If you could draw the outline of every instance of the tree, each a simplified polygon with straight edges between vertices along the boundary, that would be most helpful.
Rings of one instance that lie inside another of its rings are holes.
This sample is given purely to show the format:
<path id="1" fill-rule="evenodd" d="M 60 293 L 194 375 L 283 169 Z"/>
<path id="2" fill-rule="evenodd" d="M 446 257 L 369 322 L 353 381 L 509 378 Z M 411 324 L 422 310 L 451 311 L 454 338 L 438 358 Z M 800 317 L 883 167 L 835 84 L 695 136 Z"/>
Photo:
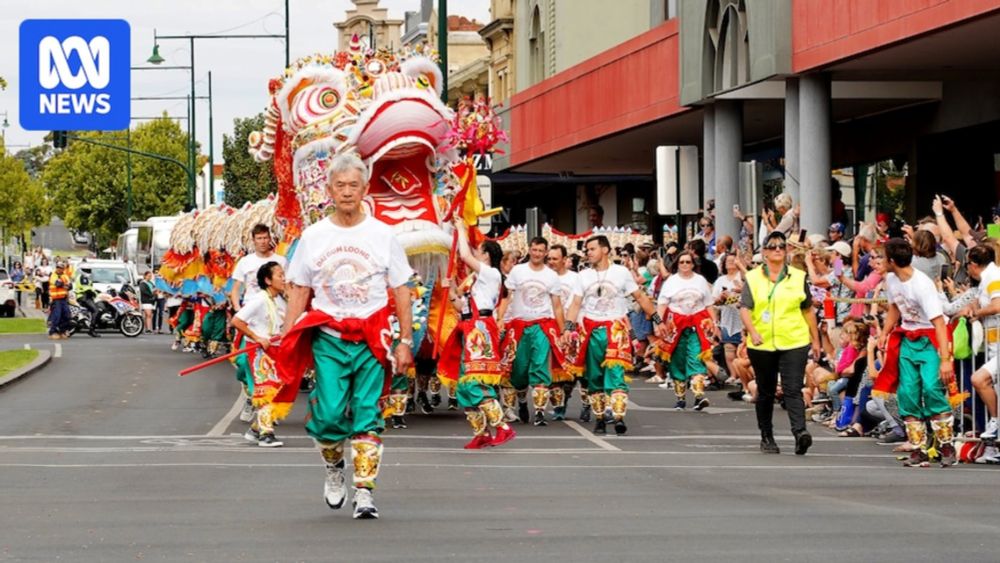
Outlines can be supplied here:
<path id="1" fill-rule="evenodd" d="M 128 156 L 126 152 L 91 144 L 81 140 L 71 140 L 68 147 L 51 158 L 42 173 L 42 179 L 51 200 L 54 213 L 63 219 L 69 229 L 88 231 L 95 235 L 100 245 L 107 244 L 128 227 L 127 207 L 128 197 Z M 133 218 L 143 219 L 150 216 L 177 214 L 187 201 L 187 179 L 182 169 L 174 164 L 138 155 L 132 155 L 132 182 Z M 141 124 L 131 134 L 132 149 L 170 157 L 186 164 L 187 136 L 174 121 L 164 118 Z M 79 137 L 122 147 L 127 147 L 126 131 L 111 132 L 83 132 Z"/>
<path id="2" fill-rule="evenodd" d="M 24 236 L 33 226 L 48 224 L 50 218 L 46 197 L 40 182 L 31 178 L 25 169 L 21 160 L 5 154 L 0 158 L 0 228 L 5 236 Z"/>
<path id="3" fill-rule="evenodd" d="M 14 158 L 21 160 L 28 175 L 33 179 L 39 179 L 49 158 L 51 158 L 53 151 L 52 145 L 46 144 L 42 144 L 26 149 L 22 149 L 15 154 Z"/>
<path id="4" fill-rule="evenodd" d="M 248 135 L 253 131 L 261 131 L 264 126 L 264 113 L 245 119 L 235 118 L 233 135 L 223 135 L 223 157 L 225 164 L 223 176 L 225 188 L 225 201 L 228 205 L 238 208 L 248 201 L 257 201 L 277 191 L 277 184 L 273 171 L 272 162 L 258 163 L 248 152 Z"/>

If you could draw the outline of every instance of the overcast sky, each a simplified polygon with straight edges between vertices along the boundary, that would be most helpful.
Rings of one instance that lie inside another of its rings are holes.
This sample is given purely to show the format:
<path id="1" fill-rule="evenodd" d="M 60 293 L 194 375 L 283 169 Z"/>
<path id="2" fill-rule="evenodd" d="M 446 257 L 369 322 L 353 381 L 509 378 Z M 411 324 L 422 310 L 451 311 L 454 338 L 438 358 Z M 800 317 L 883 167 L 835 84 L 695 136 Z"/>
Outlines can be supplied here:
<path id="1" fill-rule="evenodd" d="M 10 153 L 42 142 L 45 133 L 21 130 L 18 119 L 18 28 L 22 20 L 32 18 L 121 18 L 130 22 L 132 66 L 149 66 L 145 61 L 151 55 L 154 27 L 162 35 L 229 33 L 250 34 L 284 34 L 284 1 L 275 0 L 2 0 L 3 9 L 0 13 L 0 73 L 9 83 L 7 90 L 0 93 L 0 112 L 7 111 L 10 125 L 4 133 Z M 280 73 L 284 65 L 283 39 L 196 40 L 196 88 L 199 96 L 207 94 L 207 71 L 212 71 L 215 156 L 217 163 L 222 160 L 222 134 L 231 132 L 234 118 L 250 116 L 262 110 L 267 102 L 267 81 Z M 311 53 L 335 51 L 337 44 L 337 34 L 333 23 L 344 19 L 345 11 L 354 7 L 349 0 L 291 0 L 290 31 L 292 60 Z M 132 71 L 132 96 L 185 96 L 190 90 L 188 70 Z M 132 102 L 132 116 L 157 116 L 165 110 L 171 115 L 186 116 L 186 100 Z M 448 0 L 449 13 L 462 15 L 489 22 L 489 0 Z M 188 65 L 189 55 L 187 40 L 162 40 L 160 53 L 166 60 L 165 65 Z M 206 154 L 208 149 L 208 101 L 198 101 L 196 135 Z M 388 9 L 390 17 L 402 19 L 404 11 L 418 11 L 420 0 L 381 0 L 380 6 Z"/>

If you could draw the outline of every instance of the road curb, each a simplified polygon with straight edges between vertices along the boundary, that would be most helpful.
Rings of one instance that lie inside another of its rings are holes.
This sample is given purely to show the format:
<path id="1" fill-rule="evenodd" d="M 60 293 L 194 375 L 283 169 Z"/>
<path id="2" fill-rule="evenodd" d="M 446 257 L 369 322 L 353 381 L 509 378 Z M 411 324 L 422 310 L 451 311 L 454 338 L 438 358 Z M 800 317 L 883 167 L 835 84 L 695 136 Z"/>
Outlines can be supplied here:
<path id="1" fill-rule="evenodd" d="M 38 357 L 26 366 L 13 371 L 6 375 L 0 378 L 0 390 L 10 384 L 39 370 L 49 363 L 52 357 L 52 352 L 41 349 L 36 349 L 39 353 Z"/>

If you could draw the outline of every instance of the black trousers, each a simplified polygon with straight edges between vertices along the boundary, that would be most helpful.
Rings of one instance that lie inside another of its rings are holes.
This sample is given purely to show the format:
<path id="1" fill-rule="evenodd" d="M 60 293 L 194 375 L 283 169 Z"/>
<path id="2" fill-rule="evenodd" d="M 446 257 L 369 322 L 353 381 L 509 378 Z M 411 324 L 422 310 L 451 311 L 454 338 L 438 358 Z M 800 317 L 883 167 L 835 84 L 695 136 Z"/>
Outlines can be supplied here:
<path id="1" fill-rule="evenodd" d="M 759 428 L 762 433 L 773 433 L 773 409 L 779 373 L 782 374 L 782 385 L 784 401 L 793 434 L 798 434 L 806 431 L 805 410 L 802 394 L 803 381 L 809 346 L 796 349 L 772 352 L 748 349 L 748 355 L 754 370 L 758 391 L 756 406 L 756 414 Z"/>

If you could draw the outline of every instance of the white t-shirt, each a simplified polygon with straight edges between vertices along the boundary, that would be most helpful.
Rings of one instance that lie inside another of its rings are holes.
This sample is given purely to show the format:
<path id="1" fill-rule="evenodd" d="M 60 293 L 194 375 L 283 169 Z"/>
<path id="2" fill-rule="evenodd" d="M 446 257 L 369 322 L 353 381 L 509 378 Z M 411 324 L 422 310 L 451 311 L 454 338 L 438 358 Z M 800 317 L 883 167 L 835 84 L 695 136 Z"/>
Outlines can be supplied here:
<path id="1" fill-rule="evenodd" d="M 309 227 L 302 234 L 286 276 L 290 282 L 313 289 L 312 307 L 337 319 L 354 318 L 364 319 L 388 305 L 388 288 L 396 288 L 406 284 L 413 273 L 403 249 L 389 226 L 367 215 L 362 222 L 350 228 L 336 226 L 329 217 Z"/>
<path id="2" fill-rule="evenodd" d="M 608 269 L 600 272 L 592 268 L 580 272 L 579 277 L 580 289 L 582 297 L 581 313 L 584 317 L 597 321 L 607 321 L 620 319 L 626 316 L 628 312 L 626 301 L 626 296 L 640 290 L 630 271 L 621 265 L 611 264 Z"/>
<path id="3" fill-rule="evenodd" d="M 261 257 L 254 253 L 240 258 L 233 271 L 232 278 L 242 284 L 244 290 L 243 299 L 243 303 L 248 303 L 252 297 L 261 291 L 257 279 L 257 275 L 260 267 L 269 262 L 277 262 L 283 269 L 287 269 L 287 261 L 285 257 L 274 253 L 267 257 Z"/>
<path id="4" fill-rule="evenodd" d="M 671 276 L 664 282 L 657 300 L 658 305 L 667 305 L 671 311 L 684 315 L 692 315 L 713 305 L 714 301 L 712 294 L 712 288 L 704 277 L 699 274 L 694 274 L 689 278 L 685 279 L 679 273 Z"/>
<path id="5" fill-rule="evenodd" d="M 499 270 L 485 264 L 481 264 L 475 280 L 470 290 L 471 297 L 475 302 L 477 307 L 480 311 L 495 309 L 499 300 L 502 278 Z M 468 301 L 463 305 L 463 313 L 468 314 L 471 312 Z"/>
<path id="6" fill-rule="evenodd" d="M 732 296 L 737 296 L 736 302 L 731 305 L 719 305 L 719 325 L 730 335 L 734 335 L 740 333 L 743 329 L 742 321 L 740 315 L 740 303 L 737 291 L 737 288 L 743 288 L 744 286 L 739 278 L 735 280 L 731 279 L 726 275 L 721 275 L 716 281 L 713 287 L 713 299 L 717 300 L 725 290 Z"/>
<path id="7" fill-rule="evenodd" d="M 924 273 L 914 269 L 911 278 L 905 282 L 901 281 L 895 274 L 889 273 L 886 280 L 886 293 L 890 302 L 896 305 L 899 310 L 901 319 L 901 325 L 904 330 L 917 330 L 933 328 L 931 320 L 943 315 L 942 305 L 937 295 L 937 290 L 933 282 Z"/>
<path id="8" fill-rule="evenodd" d="M 990 263 L 982 270 L 978 287 L 980 308 L 984 308 L 989 306 L 992 299 L 1000 297 L 1000 268 L 994 263 Z M 994 315 L 983 319 L 984 326 L 993 327 L 1000 325 L 1000 315 Z"/>
<path id="9" fill-rule="evenodd" d="M 249 328 L 253 333 L 265 338 L 269 338 L 281 332 L 287 308 L 286 301 L 280 295 L 271 300 L 266 292 L 259 291 L 254 296 L 247 300 L 235 317 L 246 322 Z"/>
<path id="10" fill-rule="evenodd" d="M 537 271 L 532 269 L 530 264 L 519 264 L 514 267 L 506 279 L 505 286 L 512 292 L 510 306 L 511 318 L 529 321 L 554 317 L 551 295 L 559 295 L 559 279 L 557 274 L 546 266 Z"/>
<path id="11" fill-rule="evenodd" d="M 563 274 L 558 276 L 559 285 L 557 291 L 564 309 L 564 314 L 568 312 L 575 295 L 582 295 L 582 288 L 580 285 L 580 277 L 578 273 L 568 270 Z"/>

